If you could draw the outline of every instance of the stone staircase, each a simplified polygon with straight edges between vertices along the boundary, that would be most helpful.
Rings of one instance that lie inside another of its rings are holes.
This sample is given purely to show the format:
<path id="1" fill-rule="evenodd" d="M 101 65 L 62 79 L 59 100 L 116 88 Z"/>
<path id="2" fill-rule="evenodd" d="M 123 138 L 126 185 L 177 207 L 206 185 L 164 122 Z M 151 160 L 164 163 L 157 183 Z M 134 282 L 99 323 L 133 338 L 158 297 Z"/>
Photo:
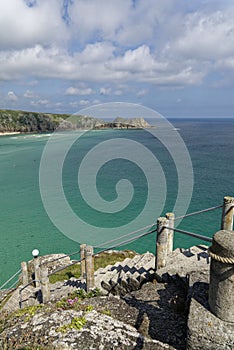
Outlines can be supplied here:
<path id="1" fill-rule="evenodd" d="M 100 269 L 94 274 L 95 280 L 95 286 L 102 291 L 103 294 L 123 295 L 133 290 L 139 289 L 143 283 L 147 281 L 152 280 L 154 276 L 155 258 L 152 253 L 148 252 L 142 255 L 137 254 L 133 259 L 127 258 L 123 261 L 119 262 L 112 266 L 110 265 L 102 269 Z"/>
<path id="2" fill-rule="evenodd" d="M 104 268 L 101 268 L 96 271 L 94 277 L 95 283 L 95 287 L 99 289 L 102 294 L 106 295 L 110 293 L 114 294 L 123 295 L 130 291 L 139 289 L 142 284 L 143 283 L 153 278 L 154 274 L 155 258 L 153 254 L 148 252 L 142 255 L 138 254 L 133 258 L 126 258 L 123 262 L 118 262 L 114 265 L 109 265 Z M 51 285 L 51 300 L 55 301 L 67 296 L 78 289 L 86 289 L 86 281 L 83 279 L 70 278 L 69 280 L 62 282 L 57 282 Z M 40 304 L 41 301 L 40 288 L 36 288 L 30 285 L 22 291 L 22 307 Z M 15 290 L 9 299 L 0 310 L 2 312 L 4 311 L 11 312 L 19 308 L 20 292 L 21 286 Z"/>
<path id="3" fill-rule="evenodd" d="M 204 245 L 197 245 L 199 246 L 194 246 L 188 249 L 184 249 L 178 248 L 171 253 L 168 257 L 166 267 L 159 269 L 156 273 L 155 278 L 160 282 L 168 282 L 172 280 L 176 281 L 177 280 L 183 281 L 189 285 L 187 286 L 192 286 L 195 281 L 197 281 L 197 275 L 199 274 L 202 276 L 204 273 L 206 281 L 208 279 L 208 275 L 210 264 L 210 259 L 209 255 L 207 251 L 208 247 Z"/>
<path id="4" fill-rule="evenodd" d="M 168 282 L 171 280 L 185 282 L 188 286 L 193 284 L 194 280 L 198 278 L 198 271 L 202 279 L 208 280 L 209 262 L 209 258 L 206 246 L 200 245 L 185 249 L 177 249 L 168 256 L 167 266 L 159 270 L 155 273 L 154 269 L 155 265 L 155 259 L 154 255 L 148 252 L 142 255 L 138 254 L 132 258 L 127 258 L 121 262 L 101 268 L 96 271 L 94 276 L 95 280 L 95 286 L 105 295 L 111 294 L 123 296 L 129 292 L 139 289 L 142 284 L 155 278 L 160 282 Z M 86 281 L 81 279 L 72 278 L 63 282 L 57 282 L 51 285 L 51 300 L 55 301 L 67 296 L 78 289 L 85 289 L 86 285 Z M 39 304 L 41 300 L 40 290 L 29 286 L 22 291 L 22 307 Z M 21 287 L 15 290 L 10 298 L 1 309 L 0 312 L 5 311 L 11 312 L 19 308 L 19 291 Z"/>

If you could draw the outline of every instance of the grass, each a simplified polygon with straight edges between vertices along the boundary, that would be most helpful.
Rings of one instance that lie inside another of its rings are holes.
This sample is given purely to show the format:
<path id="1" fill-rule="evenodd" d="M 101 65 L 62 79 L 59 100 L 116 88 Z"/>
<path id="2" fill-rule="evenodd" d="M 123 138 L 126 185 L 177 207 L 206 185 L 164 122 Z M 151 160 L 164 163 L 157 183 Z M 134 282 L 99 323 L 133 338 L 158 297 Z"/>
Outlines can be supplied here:
<path id="1" fill-rule="evenodd" d="M 136 254 L 136 252 L 127 250 L 123 251 L 125 252 L 118 251 L 120 252 L 116 251 L 111 253 L 105 252 L 103 252 L 99 254 L 94 257 L 94 269 L 95 271 L 108 265 L 112 265 L 116 263 L 116 262 L 120 262 L 127 258 L 133 258 Z M 58 281 L 62 281 L 70 279 L 72 277 L 79 278 L 81 275 L 81 270 L 80 263 L 77 263 L 65 269 L 54 274 L 49 277 L 50 281 L 50 283 L 54 283 Z"/>
<path id="2" fill-rule="evenodd" d="M 78 264 L 74 264 L 73 266 L 70 266 L 65 269 L 54 274 L 49 277 L 50 283 L 52 283 L 52 284 L 58 281 L 62 281 L 70 279 L 72 277 L 79 278 L 81 274 L 81 270 L 79 262 Z"/>

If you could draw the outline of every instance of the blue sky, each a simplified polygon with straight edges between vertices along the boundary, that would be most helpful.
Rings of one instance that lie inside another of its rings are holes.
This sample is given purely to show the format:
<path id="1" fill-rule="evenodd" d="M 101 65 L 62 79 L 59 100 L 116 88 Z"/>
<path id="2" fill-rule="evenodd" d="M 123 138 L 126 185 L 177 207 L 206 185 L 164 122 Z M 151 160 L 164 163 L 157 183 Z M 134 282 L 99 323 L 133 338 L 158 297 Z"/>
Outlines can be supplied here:
<path id="1" fill-rule="evenodd" d="M 167 117 L 199 117 L 206 116 L 227 117 L 234 116 L 234 0 L 64 0 L 0 0 L 0 108 L 61 113 L 74 113 L 85 107 L 107 102 L 125 102 L 138 103 L 156 110 Z"/>

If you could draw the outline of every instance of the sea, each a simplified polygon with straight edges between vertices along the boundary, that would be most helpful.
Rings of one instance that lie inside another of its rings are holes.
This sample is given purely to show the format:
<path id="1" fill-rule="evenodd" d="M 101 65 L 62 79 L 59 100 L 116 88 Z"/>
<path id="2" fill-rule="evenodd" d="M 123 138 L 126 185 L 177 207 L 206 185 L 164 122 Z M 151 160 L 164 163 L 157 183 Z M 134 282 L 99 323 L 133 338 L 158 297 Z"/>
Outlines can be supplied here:
<path id="1" fill-rule="evenodd" d="M 159 216 L 164 216 L 166 212 L 175 211 L 175 217 L 222 205 L 224 195 L 234 196 L 234 118 L 170 118 L 171 128 L 183 144 L 182 151 L 179 147 L 176 153 L 167 145 L 168 141 L 158 140 L 153 131 L 141 130 L 96 130 L 83 132 L 70 141 L 65 134 L 59 132 L 56 136 L 49 134 L 20 134 L 0 137 L 0 286 L 20 268 L 20 262 L 32 260 L 32 249 L 38 249 L 41 255 L 56 253 L 63 253 L 67 254 L 78 251 L 80 243 L 88 243 L 101 248 L 110 247 L 120 249 L 132 249 L 140 253 L 147 251 L 155 253 L 156 232 L 137 238 L 154 224 Z M 222 208 L 218 208 L 214 210 L 187 217 L 178 221 L 178 228 L 210 237 L 220 229 Z M 209 244 L 181 233 L 175 233 L 174 248 L 181 247 L 187 248 L 195 244 Z M 178 196 L 183 205 L 177 207 Z M 128 236 L 128 232 L 135 232 L 134 236 Z M 154 166 L 152 159 L 152 153 L 156 160 Z M 101 151 L 101 157 L 97 156 L 97 151 Z M 128 241 L 122 245 L 116 244 L 124 241 Z M 144 147 L 138 149 L 137 143 Z M 49 139 L 52 145 L 48 149 Z M 186 148 L 186 157 L 182 154 Z M 130 237 L 136 238 L 132 243 Z M 79 258 L 78 253 L 73 259 Z"/>

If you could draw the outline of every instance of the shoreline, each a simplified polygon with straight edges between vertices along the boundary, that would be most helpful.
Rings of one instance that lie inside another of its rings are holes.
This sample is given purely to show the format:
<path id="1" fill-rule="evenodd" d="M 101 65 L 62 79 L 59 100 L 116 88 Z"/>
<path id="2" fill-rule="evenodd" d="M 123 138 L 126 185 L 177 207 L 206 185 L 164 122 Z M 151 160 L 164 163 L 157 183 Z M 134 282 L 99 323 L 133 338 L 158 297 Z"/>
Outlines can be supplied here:
<path id="1" fill-rule="evenodd" d="M 20 132 L 0 132 L 0 136 L 8 136 L 18 134 L 20 134 Z"/>

